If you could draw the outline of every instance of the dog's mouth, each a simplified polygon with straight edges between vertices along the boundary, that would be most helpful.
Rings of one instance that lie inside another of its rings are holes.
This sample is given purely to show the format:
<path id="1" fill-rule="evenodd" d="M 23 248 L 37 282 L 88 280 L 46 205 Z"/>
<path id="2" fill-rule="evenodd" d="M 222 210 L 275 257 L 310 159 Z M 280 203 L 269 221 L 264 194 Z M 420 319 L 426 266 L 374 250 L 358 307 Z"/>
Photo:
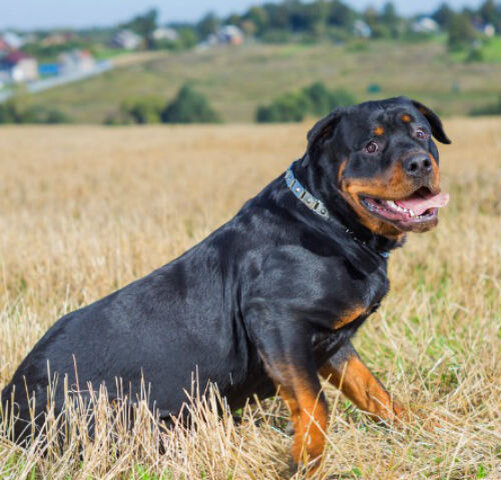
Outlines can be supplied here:
<path id="1" fill-rule="evenodd" d="M 414 225 L 425 223 L 435 220 L 438 214 L 439 208 L 445 207 L 449 200 L 449 194 L 440 192 L 434 195 L 427 187 L 422 187 L 409 196 L 401 199 L 386 199 L 363 195 L 359 195 L 360 200 L 362 205 L 372 214 L 391 223 L 410 228 Z"/>

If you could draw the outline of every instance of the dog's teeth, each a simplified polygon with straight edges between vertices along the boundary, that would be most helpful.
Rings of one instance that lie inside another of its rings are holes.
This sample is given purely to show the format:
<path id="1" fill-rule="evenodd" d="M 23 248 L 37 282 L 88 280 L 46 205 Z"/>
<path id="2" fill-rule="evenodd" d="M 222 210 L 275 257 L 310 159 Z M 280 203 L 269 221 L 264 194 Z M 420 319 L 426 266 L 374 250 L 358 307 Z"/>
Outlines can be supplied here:
<path id="1" fill-rule="evenodd" d="M 414 212 L 411 210 L 408 211 L 408 212 L 411 217 L 415 217 L 416 216 Z"/>
<path id="2" fill-rule="evenodd" d="M 394 201 L 390 200 L 387 200 L 386 202 L 391 208 L 396 209 L 398 210 L 399 208 Z"/>

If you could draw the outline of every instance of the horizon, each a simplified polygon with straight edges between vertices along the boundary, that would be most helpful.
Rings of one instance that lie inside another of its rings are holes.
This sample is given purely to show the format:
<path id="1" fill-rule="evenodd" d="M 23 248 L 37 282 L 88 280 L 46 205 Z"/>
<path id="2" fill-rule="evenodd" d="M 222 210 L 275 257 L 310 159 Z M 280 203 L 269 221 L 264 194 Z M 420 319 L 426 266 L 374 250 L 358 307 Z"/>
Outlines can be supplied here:
<path id="1" fill-rule="evenodd" d="M 19 0 L 14 4 L 4 5 L 0 21 L 0 30 L 19 30 L 23 31 L 59 29 L 85 29 L 109 27 L 123 22 L 153 7 L 159 11 L 159 24 L 176 23 L 191 23 L 195 22 L 209 12 L 213 12 L 222 17 L 235 13 L 244 13 L 250 6 L 261 5 L 265 1 L 239 0 L 214 0 L 210 2 L 205 0 L 173 0 L 168 7 L 158 1 L 130 0 L 109 0 L 103 4 L 97 0 L 90 0 L 77 4 L 60 0 L 45 0 L 42 5 L 38 0 Z M 444 0 L 423 0 L 417 5 L 401 0 L 393 2 L 399 15 L 408 16 L 431 13 L 442 4 Z M 354 0 L 344 2 L 359 11 L 371 6 L 380 9 L 388 1 L 384 0 Z M 457 10 L 466 7 L 477 8 L 483 0 L 452 0 L 447 2 L 451 8 Z M 272 0 L 273 3 L 280 3 L 276 0 Z M 28 17 L 25 12 L 31 12 Z"/>

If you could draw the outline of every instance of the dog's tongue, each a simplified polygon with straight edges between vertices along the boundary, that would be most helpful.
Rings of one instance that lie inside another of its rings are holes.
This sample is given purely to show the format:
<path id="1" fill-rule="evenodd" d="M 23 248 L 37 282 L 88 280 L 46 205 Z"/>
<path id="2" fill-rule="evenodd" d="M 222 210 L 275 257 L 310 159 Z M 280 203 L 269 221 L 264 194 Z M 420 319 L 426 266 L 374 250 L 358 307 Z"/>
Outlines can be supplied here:
<path id="1" fill-rule="evenodd" d="M 403 200 L 396 201 L 395 203 L 402 207 L 413 211 L 415 215 L 420 215 L 429 209 L 434 208 L 440 208 L 446 206 L 449 200 L 449 193 L 441 193 L 434 195 L 430 193 L 430 194 L 426 196 L 416 195 L 407 199 Z"/>

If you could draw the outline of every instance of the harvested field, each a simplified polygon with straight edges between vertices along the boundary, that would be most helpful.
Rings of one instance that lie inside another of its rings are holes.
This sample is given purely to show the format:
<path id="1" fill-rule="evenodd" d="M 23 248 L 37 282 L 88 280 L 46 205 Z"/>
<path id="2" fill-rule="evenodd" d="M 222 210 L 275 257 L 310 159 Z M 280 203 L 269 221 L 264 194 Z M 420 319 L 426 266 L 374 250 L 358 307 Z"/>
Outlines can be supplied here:
<path id="1" fill-rule="evenodd" d="M 245 201 L 281 172 L 303 152 L 308 125 L 235 125 L 156 127 L 7 127 L 0 130 L 0 388 L 8 382 L 16 367 L 44 332 L 60 315 L 97 299 L 173 259 L 231 217 Z M 375 425 L 332 388 L 325 386 L 331 409 L 327 451 L 317 478 L 407 479 L 501 479 L 501 120 L 452 118 L 444 122 L 453 145 L 440 146 L 443 188 L 451 193 L 451 204 L 441 213 L 439 227 L 428 234 L 409 236 L 406 246 L 393 254 L 390 261 L 391 291 L 378 312 L 364 326 L 354 342 L 365 361 L 412 414 L 410 424 L 399 428 Z M 217 416 L 211 403 L 199 406 L 193 427 L 165 432 L 166 454 L 158 452 L 158 431 L 146 412 L 133 433 L 122 431 L 113 440 L 104 428 L 93 444 L 83 435 L 62 453 L 54 446 L 45 453 L 35 446 L 24 452 L 0 435 L 0 478 L 249 479 L 301 478 L 289 466 L 291 438 L 283 432 L 288 412 L 277 398 L 243 410 L 243 422 L 237 426 L 230 415 Z M 101 402 L 102 416 L 106 417 L 109 406 Z"/>

